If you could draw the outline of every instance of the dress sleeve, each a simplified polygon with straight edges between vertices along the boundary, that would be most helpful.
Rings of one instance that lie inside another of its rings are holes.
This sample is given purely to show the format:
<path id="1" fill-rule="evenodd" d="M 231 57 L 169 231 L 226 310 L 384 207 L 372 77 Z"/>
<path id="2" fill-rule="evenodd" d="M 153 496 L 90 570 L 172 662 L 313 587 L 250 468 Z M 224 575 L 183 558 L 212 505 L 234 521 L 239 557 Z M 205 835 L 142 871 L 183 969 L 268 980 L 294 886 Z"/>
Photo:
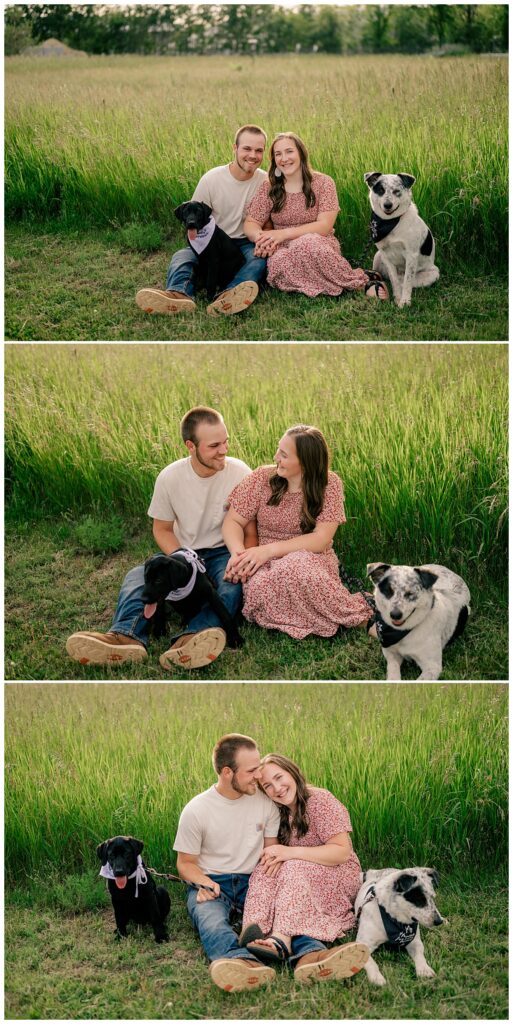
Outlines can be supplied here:
<path id="1" fill-rule="evenodd" d="M 344 506 L 342 482 L 336 474 L 330 471 L 322 509 L 317 519 L 317 522 L 336 522 L 343 525 L 346 521 Z"/>
<path id="2" fill-rule="evenodd" d="M 263 494 L 263 489 L 266 477 L 266 471 L 265 467 L 261 467 L 248 475 L 232 490 L 228 498 L 228 506 L 245 519 L 250 520 L 255 519 L 262 502 Z"/>
<path id="3" fill-rule="evenodd" d="M 272 203 L 269 196 L 269 182 L 265 181 L 260 187 L 252 199 L 246 212 L 246 215 L 261 224 L 265 223 L 271 215 Z"/>
<path id="4" fill-rule="evenodd" d="M 319 212 L 330 212 L 335 210 L 338 212 L 340 209 L 335 183 L 331 177 L 323 174 L 320 179 L 320 181 L 316 188 L 318 194 Z"/>
<path id="5" fill-rule="evenodd" d="M 311 798 L 314 802 L 312 818 L 312 823 L 322 843 L 326 843 L 332 837 L 342 832 L 352 832 L 352 826 L 348 811 L 336 797 L 327 790 L 318 790 Z"/>

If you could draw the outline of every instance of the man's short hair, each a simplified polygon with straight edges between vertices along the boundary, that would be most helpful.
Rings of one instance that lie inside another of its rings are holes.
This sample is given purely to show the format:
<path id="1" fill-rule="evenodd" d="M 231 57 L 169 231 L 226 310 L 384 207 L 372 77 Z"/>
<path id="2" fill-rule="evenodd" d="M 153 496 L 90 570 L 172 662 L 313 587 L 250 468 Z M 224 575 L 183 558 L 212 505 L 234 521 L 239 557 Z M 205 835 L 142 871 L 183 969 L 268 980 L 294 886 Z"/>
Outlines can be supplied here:
<path id="1" fill-rule="evenodd" d="M 219 775 L 224 767 L 229 767 L 234 773 L 237 769 L 237 753 L 240 748 L 253 749 L 257 750 L 257 744 L 251 737 L 240 734 L 233 733 L 224 735 L 215 745 L 213 751 L 212 760 L 215 771 Z"/>
<path id="2" fill-rule="evenodd" d="M 239 139 L 241 134 L 246 131 L 255 134 L 261 134 L 264 138 L 267 144 L 267 134 L 260 126 L 253 124 L 248 124 L 238 128 L 235 137 L 235 146 L 237 147 L 239 143 Z"/>
<path id="3" fill-rule="evenodd" d="M 203 422 L 213 425 L 224 422 L 221 414 L 212 408 L 204 406 L 192 407 L 183 417 L 180 426 L 182 438 L 184 442 L 191 441 L 197 446 L 197 438 L 196 431 L 199 424 Z"/>

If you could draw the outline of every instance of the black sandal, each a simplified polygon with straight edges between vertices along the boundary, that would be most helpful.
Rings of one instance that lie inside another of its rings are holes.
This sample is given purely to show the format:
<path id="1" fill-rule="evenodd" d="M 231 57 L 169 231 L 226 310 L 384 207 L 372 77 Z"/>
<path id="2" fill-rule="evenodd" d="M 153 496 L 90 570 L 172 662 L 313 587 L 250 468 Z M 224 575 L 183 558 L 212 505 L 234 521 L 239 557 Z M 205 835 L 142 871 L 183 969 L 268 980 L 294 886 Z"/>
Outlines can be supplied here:
<path id="1" fill-rule="evenodd" d="M 239 939 L 239 946 L 246 947 L 248 942 L 254 942 L 255 939 L 261 939 L 265 938 L 265 934 L 257 923 L 252 923 L 245 927 L 241 933 Z"/>
<path id="2" fill-rule="evenodd" d="M 374 280 L 370 279 L 364 287 L 364 293 L 366 294 L 373 287 L 376 291 L 374 297 L 382 301 L 387 300 L 389 296 L 388 290 L 383 280 Z M 384 298 L 380 299 L 380 291 L 382 291 Z"/>
<path id="3" fill-rule="evenodd" d="M 269 965 L 284 964 L 289 958 L 291 953 L 283 941 L 272 935 L 270 935 L 265 938 L 274 944 L 275 951 L 265 946 L 257 945 L 254 943 L 246 946 L 249 952 L 262 962 Z"/>

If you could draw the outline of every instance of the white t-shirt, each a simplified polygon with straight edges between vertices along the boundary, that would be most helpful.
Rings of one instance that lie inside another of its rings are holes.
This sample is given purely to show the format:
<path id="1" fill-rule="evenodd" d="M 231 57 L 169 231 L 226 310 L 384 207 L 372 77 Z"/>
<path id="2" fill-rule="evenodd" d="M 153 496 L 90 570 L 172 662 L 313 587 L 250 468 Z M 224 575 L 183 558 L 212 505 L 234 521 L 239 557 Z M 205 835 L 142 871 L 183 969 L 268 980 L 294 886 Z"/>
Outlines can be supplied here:
<path id="1" fill-rule="evenodd" d="M 190 456 L 166 466 L 157 477 L 148 513 L 151 518 L 173 523 L 174 532 L 180 544 L 194 549 L 213 548 L 223 545 L 222 524 L 228 507 L 227 500 L 233 488 L 252 471 L 239 459 L 227 457 L 224 468 L 208 478 L 201 477 L 193 470 Z"/>
<path id="2" fill-rule="evenodd" d="M 243 181 L 238 180 L 231 174 L 228 164 L 211 169 L 202 176 L 193 194 L 193 200 L 207 203 L 212 209 L 214 218 L 218 226 L 233 238 L 244 238 L 243 225 L 247 210 L 251 200 L 263 181 L 267 180 L 267 173 L 258 167 L 250 179 Z"/>
<path id="3" fill-rule="evenodd" d="M 278 837 L 280 818 L 277 806 L 263 793 L 258 789 L 254 795 L 245 794 L 233 800 L 220 795 L 214 785 L 209 789 L 193 798 L 182 810 L 173 850 L 198 857 L 198 866 L 208 875 L 228 873 L 233 874 L 250 874 L 256 866 L 263 849 L 264 837 Z"/>

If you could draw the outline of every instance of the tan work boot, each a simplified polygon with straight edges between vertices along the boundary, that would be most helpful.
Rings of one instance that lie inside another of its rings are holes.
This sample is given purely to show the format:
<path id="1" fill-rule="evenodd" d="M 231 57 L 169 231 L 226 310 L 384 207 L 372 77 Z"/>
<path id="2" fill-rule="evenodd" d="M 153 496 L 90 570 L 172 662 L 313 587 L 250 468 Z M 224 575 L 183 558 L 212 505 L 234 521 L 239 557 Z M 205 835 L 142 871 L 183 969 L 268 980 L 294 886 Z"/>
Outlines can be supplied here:
<path id="1" fill-rule="evenodd" d="M 125 662 L 141 662 L 147 660 L 147 651 L 142 643 L 128 636 L 114 632 L 105 633 L 80 631 L 75 633 L 68 638 L 66 645 L 66 650 L 69 656 L 82 664 L 119 664 Z"/>
<path id="2" fill-rule="evenodd" d="M 218 987 L 227 992 L 238 992 L 256 988 L 275 979 L 275 972 L 273 968 L 245 959 L 226 958 L 213 961 L 208 969 L 212 980 Z"/>
<path id="3" fill-rule="evenodd" d="M 215 315 L 219 314 L 230 315 L 238 313 L 249 307 L 254 301 L 258 294 L 258 285 L 252 281 L 247 281 L 225 291 L 215 299 L 212 303 L 207 306 L 207 314 Z"/>
<path id="4" fill-rule="evenodd" d="M 330 950 L 322 950 L 306 954 L 299 959 L 294 971 L 294 979 L 299 982 L 309 982 L 313 980 L 323 981 L 328 980 L 338 980 L 348 978 L 359 972 L 367 961 L 370 955 L 368 947 L 361 943 L 351 942 L 334 948 Z"/>
<path id="5" fill-rule="evenodd" d="M 177 291 L 162 290 L 150 288 L 145 288 L 138 291 L 136 295 L 136 303 L 145 313 L 171 314 L 185 312 L 192 312 L 196 310 L 196 305 L 194 301 L 184 293 Z"/>
<path id="6" fill-rule="evenodd" d="M 226 645 L 226 633 L 222 628 L 213 627 L 194 633 L 181 635 L 171 648 L 162 654 L 159 660 L 161 665 L 164 669 L 169 670 L 176 666 L 187 669 L 194 669 L 206 666 L 215 660 L 223 650 Z"/>

